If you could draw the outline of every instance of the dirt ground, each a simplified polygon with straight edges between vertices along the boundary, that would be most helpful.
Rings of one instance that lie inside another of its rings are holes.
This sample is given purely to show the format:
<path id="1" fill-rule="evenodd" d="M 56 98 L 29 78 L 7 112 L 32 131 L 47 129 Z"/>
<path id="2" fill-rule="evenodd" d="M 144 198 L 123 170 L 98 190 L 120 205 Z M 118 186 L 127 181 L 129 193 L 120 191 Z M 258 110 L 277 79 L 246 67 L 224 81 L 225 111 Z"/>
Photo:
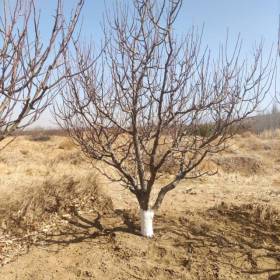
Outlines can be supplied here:
<path id="1" fill-rule="evenodd" d="M 216 176 L 189 181 L 183 181 L 174 191 L 169 193 L 155 219 L 155 237 L 151 239 L 142 238 L 139 234 L 138 208 L 135 198 L 126 190 L 105 180 L 92 167 L 92 163 L 85 160 L 77 148 L 65 137 L 52 136 L 48 141 L 34 141 L 28 136 L 19 137 L 0 153 L 0 280 L 99 279 L 225 279 L 280 279 L 280 138 L 279 134 L 265 134 L 257 136 L 247 133 L 232 140 L 230 148 L 221 155 L 209 158 L 205 164 L 205 168 L 218 168 L 219 172 Z M 171 175 L 167 171 L 158 186 L 168 180 Z"/>

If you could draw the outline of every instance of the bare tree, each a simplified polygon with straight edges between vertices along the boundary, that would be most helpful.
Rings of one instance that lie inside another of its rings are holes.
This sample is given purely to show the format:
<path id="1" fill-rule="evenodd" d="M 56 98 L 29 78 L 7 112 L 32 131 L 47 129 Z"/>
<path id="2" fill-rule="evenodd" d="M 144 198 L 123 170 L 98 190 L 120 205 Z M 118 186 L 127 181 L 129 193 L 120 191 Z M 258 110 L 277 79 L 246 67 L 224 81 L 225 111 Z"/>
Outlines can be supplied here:
<path id="1" fill-rule="evenodd" d="M 54 16 L 50 18 L 49 26 L 51 31 L 48 38 L 45 34 L 41 35 L 40 13 L 33 0 L 17 0 L 12 2 L 4 0 L 1 4 L 0 23 L 0 62 L 1 66 L 0 75 L 0 141 L 18 129 L 26 127 L 38 119 L 39 115 L 44 111 L 54 96 L 58 88 L 58 84 L 66 77 L 61 70 L 63 63 L 65 52 L 71 42 L 84 2 L 83 0 L 78 1 L 76 6 L 68 20 L 63 16 L 63 11 L 62 0 L 58 0 Z"/>
<path id="2" fill-rule="evenodd" d="M 79 75 L 69 79 L 63 95 L 63 101 L 56 111 L 59 124 L 68 130 L 70 136 L 77 142 L 88 157 L 105 163 L 117 172 L 109 172 L 96 165 L 100 172 L 112 181 L 120 183 L 136 196 L 140 206 L 142 235 L 149 237 L 153 236 L 153 212 L 159 208 L 166 194 L 175 188 L 181 180 L 193 178 L 216 172 L 201 169 L 201 164 L 208 154 L 216 153 L 225 149 L 227 141 L 232 137 L 237 125 L 255 110 L 270 86 L 272 74 L 270 70 L 270 60 L 263 64 L 262 45 L 257 48 L 250 65 L 240 58 L 241 44 L 238 39 L 229 57 L 226 46 L 221 48 L 219 57 L 214 61 L 207 49 L 201 50 L 201 34 L 192 29 L 181 41 L 174 34 L 174 24 L 182 4 L 182 0 L 155 1 L 151 0 L 134 0 L 132 5 L 118 7 L 106 17 L 104 26 L 105 46 L 102 54 L 95 58 L 91 49 L 76 46 L 75 64 L 69 53 L 65 69 L 68 76 L 74 71 L 80 71 Z M 171 160 L 176 171 L 173 178 L 156 192 L 155 184 L 159 184 L 163 166 Z M 201 135 L 201 127 L 207 125 L 208 130 Z M 153 204 L 150 198 L 153 190 L 155 197 Z M 88 65 L 87 71 L 81 71 L 84 65 Z"/>

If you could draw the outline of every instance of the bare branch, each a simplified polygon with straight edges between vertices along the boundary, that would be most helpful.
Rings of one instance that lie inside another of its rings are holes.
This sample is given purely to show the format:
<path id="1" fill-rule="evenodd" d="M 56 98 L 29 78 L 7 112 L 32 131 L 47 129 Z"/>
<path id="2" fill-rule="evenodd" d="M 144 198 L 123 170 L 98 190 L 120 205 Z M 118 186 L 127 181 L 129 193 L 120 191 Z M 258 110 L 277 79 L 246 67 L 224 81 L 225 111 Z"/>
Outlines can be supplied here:
<path id="1" fill-rule="evenodd" d="M 241 39 L 237 39 L 232 52 L 228 51 L 228 41 L 221 47 L 218 58 L 213 58 L 209 50 L 201 48 L 202 33 L 192 28 L 181 41 L 174 34 L 173 27 L 183 0 L 156 1 L 152 0 L 134 0 L 133 4 L 115 8 L 112 13 L 108 12 L 103 29 L 105 45 L 99 58 L 95 58 L 91 47 L 87 48 L 76 47 L 75 59 L 67 60 L 65 69 L 69 78 L 63 92 L 63 103 L 57 109 L 57 117 L 60 125 L 68 130 L 70 136 L 77 142 L 88 157 L 104 162 L 112 167 L 118 172 L 120 182 L 136 195 L 142 210 L 151 208 L 158 209 L 166 193 L 175 188 L 181 180 L 213 174 L 217 171 L 202 170 L 201 164 L 209 154 L 218 153 L 225 149 L 228 141 L 233 135 L 237 126 L 252 113 L 256 110 L 271 85 L 273 74 L 273 62 L 270 58 L 265 62 L 262 53 L 263 45 L 259 45 L 251 59 L 241 59 Z M 164 164 L 171 160 L 174 162 L 175 174 L 168 184 L 161 188 L 153 207 L 150 206 L 150 195 L 154 185 L 160 177 Z M 71 77 L 72 70 L 80 75 Z M 205 133 L 201 133 L 203 126 L 208 128 Z"/>
<path id="2" fill-rule="evenodd" d="M 13 134 L 15 130 L 24 128 L 34 122 L 50 103 L 54 97 L 58 89 L 58 84 L 65 79 L 62 68 L 65 53 L 70 44 L 73 37 L 84 2 L 83 0 L 78 2 L 71 16 L 68 20 L 63 16 L 62 0 L 58 0 L 51 28 L 51 32 L 47 40 L 43 40 L 40 31 L 41 27 L 40 20 L 40 14 L 33 0 L 17 0 L 12 4 L 5 0 L 3 4 L 4 8 L 0 15 L 0 61 L 1 65 L 0 78 L 0 135 L 2 140 L 9 135 Z"/>

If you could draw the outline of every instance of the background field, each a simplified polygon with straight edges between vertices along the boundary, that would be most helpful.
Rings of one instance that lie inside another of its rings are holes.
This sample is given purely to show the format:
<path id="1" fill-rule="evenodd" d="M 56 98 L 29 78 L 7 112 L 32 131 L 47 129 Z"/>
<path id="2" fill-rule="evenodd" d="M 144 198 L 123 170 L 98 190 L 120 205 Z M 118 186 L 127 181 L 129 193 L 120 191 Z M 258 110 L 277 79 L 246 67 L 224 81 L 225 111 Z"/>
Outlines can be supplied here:
<path id="1" fill-rule="evenodd" d="M 87 161 L 78 149 L 67 137 L 53 133 L 49 136 L 36 134 L 19 136 L 5 149 L 0 152 L 0 247 L 1 279 L 7 280 L 48 279 L 272 279 L 280 279 L 280 218 L 279 214 L 280 190 L 280 135 L 277 130 L 273 132 L 262 132 L 257 136 L 249 132 L 236 136 L 231 142 L 230 148 L 222 154 L 208 158 L 204 165 L 208 169 L 218 168 L 219 172 L 215 176 L 189 181 L 183 181 L 174 191 L 169 193 L 155 219 L 155 238 L 150 240 L 139 236 L 138 208 L 134 197 L 118 185 L 108 182 L 91 167 L 96 163 Z M 172 175 L 172 163 L 163 170 L 162 183 Z"/>

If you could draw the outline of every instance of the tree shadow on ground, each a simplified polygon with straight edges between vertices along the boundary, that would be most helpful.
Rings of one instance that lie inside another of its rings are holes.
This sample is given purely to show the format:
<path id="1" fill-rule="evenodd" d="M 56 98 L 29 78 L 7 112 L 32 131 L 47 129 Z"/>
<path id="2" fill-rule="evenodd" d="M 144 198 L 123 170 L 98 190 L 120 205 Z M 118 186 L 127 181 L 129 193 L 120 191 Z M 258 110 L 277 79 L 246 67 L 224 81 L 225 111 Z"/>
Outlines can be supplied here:
<path id="1" fill-rule="evenodd" d="M 169 221 L 167 227 L 165 218 L 159 218 L 157 230 L 161 236 L 165 236 L 172 232 L 171 236 L 174 240 L 174 246 L 182 246 L 186 248 L 189 254 L 195 262 L 202 264 L 200 260 L 204 258 L 218 266 L 217 271 L 222 266 L 227 266 L 229 270 L 233 270 L 242 274 L 253 275 L 267 275 L 266 279 L 273 280 L 280 279 L 280 222 L 278 212 L 266 206 L 254 206 L 248 204 L 241 206 L 228 206 L 222 205 L 208 210 L 202 213 L 194 213 L 190 212 L 177 220 L 174 219 Z"/>
<path id="2" fill-rule="evenodd" d="M 248 206 L 238 206 L 227 207 L 221 206 L 202 212 L 186 212 L 185 215 L 171 217 L 168 213 L 163 213 L 156 216 L 155 223 L 155 237 L 152 241 L 155 246 L 165 246 L 168 239 L 168 246 L 176 250 L 183 248 L 185 252 L 186 266 L 191 270 L 194 265 L 200 267 L 209 266 L 209 273 L 214 274 L 208 279 L 218 279 L 219 269 L 223 267 L 240 274 L 255 275 L 266 275 L 268 280 L 275 280 L 280 279 L 280 222 L 276 213 L 267 211 L 263 213 L 260 209 Z M 65 246 L 74 243 L 97 240 L 99 244 L 104 243 L 109 244 L 111 239 L 115 239 L 116 233 L 124 233 L 136 236 L 140 236 L 139 221 L 133 212 L 118 209 L 105 218 L 100 213 L 92 213 L 88 215 L 83 215 L 76 209 L 72 209 L 71 215 L 60 216 L 65 225 L 57 233 L 46 233 L 39 238 L 36 245 L 48 246 L 54 244 Z"/>
<path id="3" fill-rule="evenodd" d="M 140 236 L 140 231 L 138 226 L 134 223 L 132 218 L 130 214 L 126 211 L 120 209 L 110 214 L 111 222 L 102 221 L 104 217 L 100 213 L 96 212 L 90 215 L 90 217 L 82 216 L 76 208 L 71 208 L 71 214 L 67 215 L 60 215 L 61 221 L 67 222 L 58 232 L 54 233 L 46 233 L 40 236 L 37 240 L 36 245 L 42 244 L 46 245 L 57 244 L 64 245 L 68 245 L 72 243 L 77 243 L 101 237 L 112 237 L 118 232 L 127 233 Z M 112 224 L 112 219 L 115 220 Z M 119 219 L 115 218 L 119 217 Z"/>

